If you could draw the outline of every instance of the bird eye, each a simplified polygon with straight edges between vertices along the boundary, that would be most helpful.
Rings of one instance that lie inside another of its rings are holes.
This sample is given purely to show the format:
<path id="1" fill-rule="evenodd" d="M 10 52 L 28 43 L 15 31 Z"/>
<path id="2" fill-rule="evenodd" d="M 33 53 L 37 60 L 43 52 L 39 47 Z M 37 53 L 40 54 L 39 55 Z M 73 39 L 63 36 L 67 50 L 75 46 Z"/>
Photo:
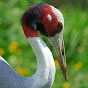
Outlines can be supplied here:
<path id="1" fill-rule="evenodd" d="M 47 19 L 48 21 L 52 21 L 52 16 L 49 14 L 47 14 Z"/>

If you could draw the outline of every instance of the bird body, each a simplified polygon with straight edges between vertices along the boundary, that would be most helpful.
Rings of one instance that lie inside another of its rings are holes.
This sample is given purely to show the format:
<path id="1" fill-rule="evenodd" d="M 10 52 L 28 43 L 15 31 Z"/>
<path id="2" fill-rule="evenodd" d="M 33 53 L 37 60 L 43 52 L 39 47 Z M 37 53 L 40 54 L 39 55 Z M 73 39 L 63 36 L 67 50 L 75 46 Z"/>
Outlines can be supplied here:
<path id="1" fill-rule="evenodd" d="M 36 72 L 33 76 L 26 78 L 21 76 L 15 72 L 5 60 L 1 57 L 0 58 L 0 88 L 50 88 L 53 83 L 55 74 L 55 66 L 53 57 L 51 52 L 47 46 L 40 37 L 35 37 L 37 38 L 28 38 L 28 42 L 29 42 L 32 48 L 33 49 L 36 56 L 37 62 L 37 68 Z"/>
<path id="2" fill-rule="evenodd" d="M 50 42 L 53 46 L 56 52 L 61 69 L 62 72 L 64 77 L 65 77 L 65 80 L 67 80 L 67 70 L 66 63 L 65 52 L 63 38 L 62 30 L 64 26 L 64 21 L 63 16 L 60 11 L 56 9 L 56 8 L 45 3 L 40 3 L 42 4 L 35 5 L 26 10 L 24 14 L 22 17 L 22 27 L 25 35 L 34 52 L 36 56 L 37 64 L 37 69 L 34 75 L 30 77 L 25 78 L 16 73 L 10 65 L 1 57 L 0 58 L 0 88 L 51 88 L 53 84 L 55 76 L 55 67 L 54 60 L 52 54 L 50 50 L 44 42 L 39 36 L 38 31 L 40 32 L 48 38 Z"/>

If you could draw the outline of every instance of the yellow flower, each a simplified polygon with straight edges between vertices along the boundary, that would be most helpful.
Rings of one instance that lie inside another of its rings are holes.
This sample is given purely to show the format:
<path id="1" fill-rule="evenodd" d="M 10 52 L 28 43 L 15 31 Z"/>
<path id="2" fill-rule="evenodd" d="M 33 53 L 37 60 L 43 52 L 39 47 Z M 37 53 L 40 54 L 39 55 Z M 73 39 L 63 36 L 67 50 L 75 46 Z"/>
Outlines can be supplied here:
<path id="1" fill-rule="evenodd" d="M 25 68 L 17 67 L 16 70 L 16 72 L 20 74 L 22 76 L 23 76 L 29 73 L 30 71 L 30 69 L 29 68 Z"/>
<path id="2" fill-rule="evenodd" d="M 79 62 L 73 66 L 76 70 L 78 70 L 82 68 L 83 64 L 81 61 Z"/>
<path id="3" fill-rule="evenodd" d="M 16 72 L 22 76 L 24 76 L 23 69 L 21 67 L 17 67 L 16 70 Z"/>
<path id="4" fill-rule="evenodd" d="M 3 48 L 0 48 L 0 56 L 2 56 L 6 53 L 5 52 Z"/>
<path id="5" fill-rule="evenodd" d="M 11 42 L 11 43 L 9 47 L 9 51 L 13 53 L 14 51 L 15 53 L 17 49 L 19 44 L 15 41 Z"/>
<path id="6" fill-rule="evenodd" d="M 17 48 L 16 52 L 19 56 L 22 52 L 23 51 L 19 48 Z"/>
<path id="7" fill-rule="evenodd" d="M 70 88 L 70 83 L 66 82 L 67 83 L 63 83 L 63 88 Z"/>
<path id="8" fill-rule="evenodd" d="M 28 74 L 30 71 L 30 69 L 28 68 L 24 68 L 26 69 L 23 69 L 24 74 Z"/>
<path id="9" fill-rule="evenodd" d="M 55 66 L 58 67 L 59 67 L 59 64 L 57 59 L 53 62 L 55 62 Z"/>

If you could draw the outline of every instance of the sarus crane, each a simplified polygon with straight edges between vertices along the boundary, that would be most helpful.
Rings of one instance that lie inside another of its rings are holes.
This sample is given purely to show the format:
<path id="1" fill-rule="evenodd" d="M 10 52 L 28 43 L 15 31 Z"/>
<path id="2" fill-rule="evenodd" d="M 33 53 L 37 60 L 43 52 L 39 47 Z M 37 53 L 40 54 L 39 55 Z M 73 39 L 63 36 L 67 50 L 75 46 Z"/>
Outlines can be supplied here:
<path id="1" fill-rule="evenodd" d="M 54 48 L 61 68 L 61 70 L 66 81 L 67 79 L 67 68 L 66 63 L 65 50 L 63 38 L 63 34 L 62 30 L 64 27 L 64 19 L 62 13 L 57 9 L 51 5 L 49 5 L 45 3 L 39 3 L 41 4 L 34 5 L 27 9 L 23 15 L 22 18 L 22 27 L 25 35 L 34 52 L 36 56 L 37 62 L 37 69 L 35 73 L 35 74 L 30 77 L 23 77 L 16 73 L 13 69 L 6 61 L 3 57 L 0 56 L 0 88 L 51 88 L 53 84 L 55 76 L 55 65 L 54 60 L 52 54 L 50 50 L 42 39 L 42 38 L 39 37 L 38 31 L 42 34 L 47 37 Z"/>

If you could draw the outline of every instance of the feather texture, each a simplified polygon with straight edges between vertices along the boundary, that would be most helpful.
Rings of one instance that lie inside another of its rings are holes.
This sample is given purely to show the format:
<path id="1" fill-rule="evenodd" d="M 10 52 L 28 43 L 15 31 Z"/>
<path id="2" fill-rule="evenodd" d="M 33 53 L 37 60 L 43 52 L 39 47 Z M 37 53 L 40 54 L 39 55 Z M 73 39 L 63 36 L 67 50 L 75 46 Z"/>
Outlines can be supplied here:
<path id="1" fill-rule="evenodd" d="M 50 88 L 52 85 L 54 80 L 55 74 L 55 67 L 53 57 L 51 53 L 51 52 L 47 46 L 40 37 L 35 37 L 37 38 L 28 38 L 28 41 L 33 49 L 36 56 L 37 62 L 37 69 L 34 75 L 30 77 L 26 78 L 21 76 L 15 72 L 5 60 L 1 57 L 0 58 L 0 88 Z"/>

